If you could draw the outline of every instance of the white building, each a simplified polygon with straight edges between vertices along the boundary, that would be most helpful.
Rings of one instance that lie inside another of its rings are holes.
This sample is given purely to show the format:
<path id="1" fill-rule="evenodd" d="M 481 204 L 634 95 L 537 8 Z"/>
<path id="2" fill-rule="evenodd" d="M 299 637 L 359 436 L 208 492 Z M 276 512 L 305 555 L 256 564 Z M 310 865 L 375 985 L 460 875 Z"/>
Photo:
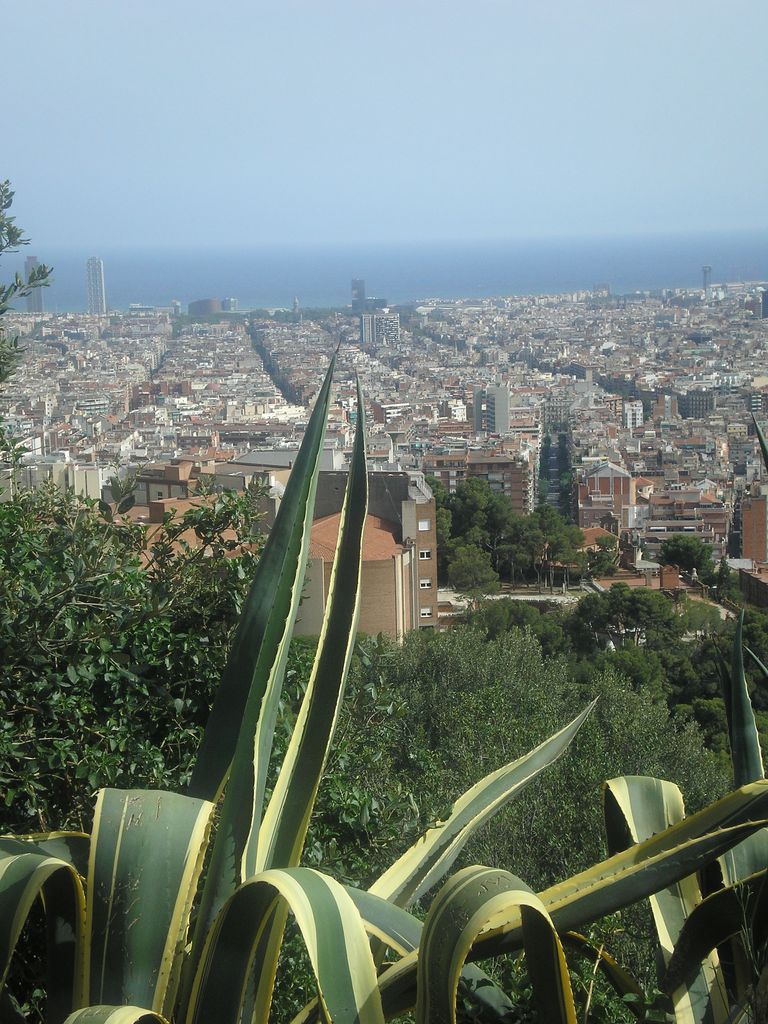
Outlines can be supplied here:
<path id="1" fill-rule="evenodd" d="M 623 418 L 624 424 L 627 428 L 632 429 L 643 426 L 644 421 L 643 406 L 641 401 L 637 400 L 628 400 L 623 402 Z"/>
<path id="2" fill-rule="evenodd" d="M 361 346 L 365 347 L 374 344 L 396 345 L 400 341 L 400 322 L 398 313 L 391 313 L 386 308 L 380 312 L 372 313 L 362 313 L 360 319 L 360 338 Z"/>

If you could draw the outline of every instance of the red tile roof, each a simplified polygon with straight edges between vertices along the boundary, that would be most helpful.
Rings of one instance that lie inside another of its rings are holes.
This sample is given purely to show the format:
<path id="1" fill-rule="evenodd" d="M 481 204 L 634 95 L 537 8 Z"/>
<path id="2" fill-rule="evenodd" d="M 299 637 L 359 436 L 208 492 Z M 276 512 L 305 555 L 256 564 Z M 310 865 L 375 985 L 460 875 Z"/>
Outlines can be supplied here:
<path id="1" fill-rule="evenodd" d="M 397 527 L 392 523 L 378 516 L 367 515 L 363 541 L 363 561 L 388 560 L 405 549 L 396 541 Z M 332 561 L 334 557 L 339 529 L 341 514 L 337 513 L 317 520 L 312 527 L 310 541 L 310 557 Z"/>

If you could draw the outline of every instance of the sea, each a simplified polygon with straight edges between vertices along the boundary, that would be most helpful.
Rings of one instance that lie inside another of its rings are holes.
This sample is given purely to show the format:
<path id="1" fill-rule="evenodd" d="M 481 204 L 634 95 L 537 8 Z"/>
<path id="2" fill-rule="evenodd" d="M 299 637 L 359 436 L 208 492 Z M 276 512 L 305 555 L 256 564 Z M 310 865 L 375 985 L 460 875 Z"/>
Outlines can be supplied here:
<path id="1" fill-rule="evenodd" d="M 350 303 L 350 279 L 364 278 L 368 295 L 384 298 L 392 305 L 404 305 L 434 298 L 448 299 L 567 293 L 607 284 L 615 295 L 667 288 L 701 288 L 703 266 L 710 266 L 712 283 L 768 281 L 768 231 L 653 236 L 386 245 L 282 245 L 242 247 L 113 247 L 91 248 L 31 245 L 0 264 L 0 281 L 22 266 L 25 255 L 34 255 L 55 269 L 44 299 L 47 312 L 84 311 L 86 303 L 85 259 L 98 255 L 104 262 L 107 298 L 110 309 L 126 309 L 132 304 L 166 306 L 176 299 L 184 306 L 195 299 L 235 297 L 241 309 L 290 308 L 295 297 L 302 308 L 342 308 Z"/>

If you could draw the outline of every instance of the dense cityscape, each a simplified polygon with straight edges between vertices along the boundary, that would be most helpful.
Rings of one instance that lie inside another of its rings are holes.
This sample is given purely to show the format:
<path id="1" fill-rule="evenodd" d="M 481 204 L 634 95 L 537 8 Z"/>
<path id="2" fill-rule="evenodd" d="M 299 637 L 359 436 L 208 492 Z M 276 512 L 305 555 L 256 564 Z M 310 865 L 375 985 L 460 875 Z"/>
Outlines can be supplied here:
<path id="1" fill-rule="evenodd" d="M 355 378 L 359 377 L 369 406 L 369 465 L 419 500 L 421 535 L 400 509 L 376 508 L 379 549 L 369 540 L 374 562 L 404 554 L 413 578 L 402 594 L 403 609 L 374 623 L 395 636 L 417 625 L 436 626 L 439 604 L 448 615 L 457 595 L 436 591 L 434 502 L 424 478 L 435 478 L 451 495 L 466 478 L 483 479 L 523 516 L 543 501 L 556 505 L 583 530 L 588 549 L 601 537 L 615 538 L 620 571 L 610 580 L 671 590 L 703 588 L 694 577 L 673 578 L 657 560 L 662 542 L 675 534 L 691 535 L 711 546 L 714 561 L 726 558 L 755 602 L 768 603 L 768 493 L 753 418 L 768 414 L 768 375 L 760 374 L 768 355 L 768 291 L 758 283 L 718 285 L 704 266 L 701 289 L 613 296 L 607 283 L 576 294 L 451 301 L 434 298 L 398 309 L 367 293 L 365 280 L 352 280 L 350 305 L 342 310 L 302 310 L 298 297 L 290 310 L 239 312 L 236 298 L 198 300 L 183 313 L 179 304 L 108 311 L 102 260 L 87 262 L 88 314 L 46 315 L 42 288 L 31 292 L 26 312 L 9 312 L 6 327 L 20 336 L 24 359 L 1 399 L 0 412 L 22 451 L 17 468 L 4 470 L 7 481 L 34 488 L 48 479 L 109 503 L 111 478 L 132 479 L 137 500 L 131 516 L 148 522 L 195 496 L 201 476 L 216 488 L 242 490 L 255 479 L 271 490 L 264 507 L 272 518 L 330 356 L 338 348 L 336 399 L 326 433 L 323 471 L 344 472 L 354 432 Z"/>

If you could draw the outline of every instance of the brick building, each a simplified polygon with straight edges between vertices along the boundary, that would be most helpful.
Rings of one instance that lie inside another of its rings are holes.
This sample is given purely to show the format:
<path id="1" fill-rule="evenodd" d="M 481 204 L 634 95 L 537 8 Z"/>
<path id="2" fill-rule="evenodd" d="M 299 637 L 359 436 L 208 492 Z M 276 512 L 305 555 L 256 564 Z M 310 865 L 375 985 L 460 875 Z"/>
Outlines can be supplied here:
<path id="1" fill-rule="evenodd" d="M 435 500 L 421 473 L 376 471 L 369 473 L 369 512 L 364 533 L 360 631 L 372 634 L 383 632 L 400 640 L 409 629 L 432 627 L 437 625 L 437 545 Z M 305 592 L 296 629 L 297 635 L 316 635 L 319 631 L 327 597 L 330 575 L 347 479 L 347 472 L 321 472 L 319 476 Z"/>
<path id="2" fill-rule="evenodd" d="M 755 493 L 743 497 L 741 505 L 741 521 L 742 533 L 741 556 L 745 558 L 750 558 L 757 562 L 768 562 L 768 494 L 760 493 Z"/>
<path id="3" fill-rule="evenodd" d="M 578 492 L 578 525 L 583 528 L 602 525 L 608 518 L 622 522 L 622 510 L 636 503 L 636 489 L 632 475 L 625 469 L 607 460 L 583 475 L 577 484 Z"/>
<path id="4" fill-rule="evenodd" d="M 502 493 L 509 501 L 513 509 L 520 514 L 528 514 L 534 510 L 536 481 L 535 464 L 529 451 L 516 454 L 504 452 L 497 453 L 489 451 L 451 451 L 441 453 L 431 452 L 425 455 L 423 461 L 424 473 L 440 481 L 449 493 L 453 493 L 466 478 L 473 477 L 485 480 L 494 491 Z"/>
<path id="5" fill-rule="evenodd" d="M 414 549 L 398 542 L 398 526 L 378 516 L 367 515 L 363 541 L 363 558 L 361 576 L 361 604 L 358 628 L 361 632 L 373 635 L 383 633 L 400 640 L 406 632 L 422 624 L 419 609 L 414 606 L 414 571 L 417 565 Z M 340 521 L 340 512 L 315 520 L 312 527 L 309 559 L 303 594 L 295 631 L 299 635 L 319 635 L 327 601 Z M 425 617 L 432 618 L 432 607 L 426 606 Z"/>

